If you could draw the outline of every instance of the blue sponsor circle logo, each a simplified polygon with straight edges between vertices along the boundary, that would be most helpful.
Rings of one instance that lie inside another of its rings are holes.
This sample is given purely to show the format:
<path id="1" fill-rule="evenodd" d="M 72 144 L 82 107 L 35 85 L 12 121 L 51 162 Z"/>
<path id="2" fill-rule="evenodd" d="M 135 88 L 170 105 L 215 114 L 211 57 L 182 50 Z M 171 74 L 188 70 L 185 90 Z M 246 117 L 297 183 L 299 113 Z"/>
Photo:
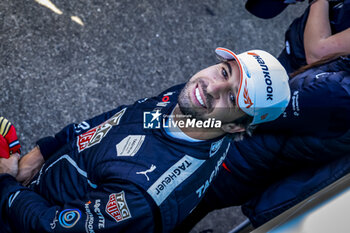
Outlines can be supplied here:
<path id="1" fill-rule="evenodd" d="M 66 209 L 61 212 L 59 216 L 59 221 L 60 225 L 64 227 L 65 228 L 70 228 L 74 227 L 79 220 L 81 216 L 81 213 L 79 209 Z"/>

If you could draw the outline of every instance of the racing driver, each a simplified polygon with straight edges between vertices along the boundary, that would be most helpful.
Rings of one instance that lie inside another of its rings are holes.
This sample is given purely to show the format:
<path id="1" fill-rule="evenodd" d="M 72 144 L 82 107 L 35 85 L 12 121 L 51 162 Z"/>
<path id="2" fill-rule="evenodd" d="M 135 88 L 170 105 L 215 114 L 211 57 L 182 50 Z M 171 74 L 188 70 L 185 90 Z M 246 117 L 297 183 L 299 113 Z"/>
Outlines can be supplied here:
<path id="1" fill-rule="evenodd" d="M 1 232 L 169 232 L 193 210 L 216 175 L 227 154 L 231 141 L 230 135 L 238 134 L 248 130 L 250 126 L 274 120 L 283 112 L 290 99 L 290 92 L 287 73 L 275 57 L 266 52 L 259 50 L 250 51 L 237 55 L 227 49 L 217 47 L 216 54 L 223 62 L 200 71 L 192 77 L 186 85 L 175 86 L 152 98 L 138 100 L 133 105 L 122 106 L 79 124 L 70 124 L 52 137 L 43 138 L 38 141 L 37 146 L 20 160 L 19 173 L 16 181 L 17 169 L 16 157 L 2 160 L 0 164 L 0 180 Z M 29 182 L 27 188 L 18 182 Z"/>

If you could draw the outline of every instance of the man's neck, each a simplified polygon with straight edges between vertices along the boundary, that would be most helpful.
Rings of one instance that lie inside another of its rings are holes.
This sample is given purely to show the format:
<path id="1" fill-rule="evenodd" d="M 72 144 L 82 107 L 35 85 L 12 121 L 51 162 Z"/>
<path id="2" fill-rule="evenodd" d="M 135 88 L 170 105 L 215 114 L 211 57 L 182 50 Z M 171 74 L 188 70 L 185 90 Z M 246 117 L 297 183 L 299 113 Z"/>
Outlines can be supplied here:
<path id="1" fill-rule="evenodd" d="M 183 133 L 192 138 L 202 140 L 208 140 L 221 136 L 225 134 L 225 132 L 220 129 L 208 128 L 187 127 L 186 127 L 179 128 Z M 174 118 L 173 120 L 176 121 L 182 120 L 184 119 L 180 117 L 178 117 L 183 115 L 178 105 L 177 103 L 173 112 Z"/>

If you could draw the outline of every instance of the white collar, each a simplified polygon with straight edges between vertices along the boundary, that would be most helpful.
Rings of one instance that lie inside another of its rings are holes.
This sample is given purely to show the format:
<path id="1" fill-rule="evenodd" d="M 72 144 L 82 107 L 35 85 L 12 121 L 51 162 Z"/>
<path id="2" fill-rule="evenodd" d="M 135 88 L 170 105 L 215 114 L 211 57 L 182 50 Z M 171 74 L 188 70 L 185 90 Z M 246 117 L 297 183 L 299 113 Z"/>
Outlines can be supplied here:
<path id="1" fill-rule="evenodd" d="M 165 132 L 170 136 L 177 139 L 180 139 L 191 142 L 200 142 L 204 140 L 195 139 L 185 134 L 178 126 L 173 126 L 175 127 L 170 127 L 164 128 Z M 173 120 L 174 116 L 173 113 L 175 108 L 174 108 L 166 121 Z"/>

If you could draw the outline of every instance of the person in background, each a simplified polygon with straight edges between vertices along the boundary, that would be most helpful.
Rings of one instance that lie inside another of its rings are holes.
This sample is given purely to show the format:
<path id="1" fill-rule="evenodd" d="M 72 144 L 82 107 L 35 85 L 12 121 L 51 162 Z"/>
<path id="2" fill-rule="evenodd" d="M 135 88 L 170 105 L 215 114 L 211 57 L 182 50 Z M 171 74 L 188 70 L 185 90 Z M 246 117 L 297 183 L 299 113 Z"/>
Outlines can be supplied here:
<path id="1" fill-rule="evenodd" d="M 350 52 L 350 0 L 312 0 L 302 16 L 294 20 L 289 27 L 285 34 L 285 48 L 278 57 L 279 60 L 286 69 L 288 73 L 292 73 L 302 67 L 312 64 L 321 60 L 331 60 L 341 56 L 347 56 Z M 248 0 L 246 3 L 246 9 L 255 16 L 265 19 L 273 18 L 279 14 L 289 5 L 301 1 L 289 0 L 282 1 L 278 0 Z"/>

